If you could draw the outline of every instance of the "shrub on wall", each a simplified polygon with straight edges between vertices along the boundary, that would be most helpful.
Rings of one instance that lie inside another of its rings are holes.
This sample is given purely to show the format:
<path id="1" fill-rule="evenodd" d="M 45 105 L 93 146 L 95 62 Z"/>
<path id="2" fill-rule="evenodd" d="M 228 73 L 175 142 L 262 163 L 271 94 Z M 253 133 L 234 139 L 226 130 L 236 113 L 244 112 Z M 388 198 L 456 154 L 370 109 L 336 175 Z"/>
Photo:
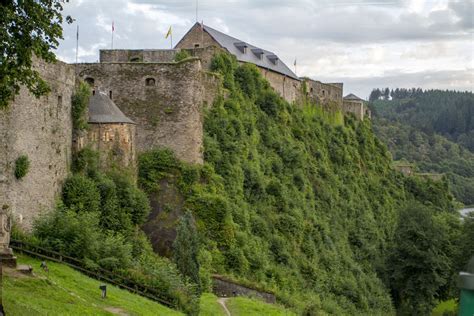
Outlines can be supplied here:
<path id="1" fill-rule="evenodd" d="M 18 179 L 20 179 L 24 177 L 28 172 L 30 164 L 28 157 L 25 155 L 21 155 L 15 162 L 15 177 Z"/>
<path id="2" fill-rule="evenodd" d="M 188 50 L 181 50 L 177 52 L 174 58 L 174 61 L 177 62 L 184 60 L 192 56 L 186 51 Z"/>
<path id="3" fill-rule="evenodd" d="M 78 88 L 72 98 L 72 107 L 71 112 L 73 123 L 73 128 L 79 130 L 83 130 L 87 128 L 87 121 L 86 112 L 88 107 L 89 99 L 91 93 L 89 85 L 84 82 L 81 82 Z"/>

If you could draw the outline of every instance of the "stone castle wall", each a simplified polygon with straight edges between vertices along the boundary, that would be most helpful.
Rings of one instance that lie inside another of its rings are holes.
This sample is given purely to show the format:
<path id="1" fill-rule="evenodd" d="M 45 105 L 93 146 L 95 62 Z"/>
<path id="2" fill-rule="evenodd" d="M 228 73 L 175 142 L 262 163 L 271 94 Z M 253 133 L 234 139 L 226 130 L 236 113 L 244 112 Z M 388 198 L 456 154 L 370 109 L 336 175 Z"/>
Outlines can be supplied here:
<path id="1" fill-rule="evenodd" d="M 306 92 L 311 102 L 327 106 L 330 105 L 334 105 L 341 110 L 343 103 L 343 83 L 322 83 L 322 82 L 306 78 L 304 79 L 306 86 Z"/>
<path id="2" fill-rule="evenodd" d="M 71 161 L 72 135 L 71 106 L 71 97 L 74 91 L 75 79 L 74 66 L 58 62 L 54 64 L 47 64 L 37 61 L 36 67 L 43 78 L 49 83 L 51 90 L 49 94 L 38 99 L 33 96 L 23 87 L 20 92 L 6 109 L 0 111 L 0 207 L 10 211 L 15 219 L 23 228 L 30 229 L 34 219 L 42 212 L 53 208 L 64 181 L 68 174 Z M 14 172 L 16 159 L 25 154 L 30 162 L 29 172 L 21 179 L 16 179 Z"/>
<path id="3" fill-rule="evenodd" d="M 271 87 L 282 97 L 287 101 L 291 103 L 297 101 L 301 99 L 301 81 L 294 79 L 264 68 L 258 68 L 262 74 L 268 81 Z"/>
<path id="4" fill-rule="evenodd" d="M 205 31 L 203 31 L 199 25 L 194 25 L 189 32 L 184 35 L 182 39 L 178 42 L 175 48 L 180 49 L 206 48 L 210 46 L 219 46 L 217 42 Z"/>
<path id="5" fill-rule="evenodd" d="M 365 116 L 365 107 L 363 102 L 361 101 L 356 101 L 344 100 L 343 105 L 344 112 L 349 113 L 353 113 L 358 120 L 363 120 Z"/>
<path id="6" fill-rule="evenodd" d="M 95 89 L 101 89 L 111 96 L 116 105 L 130 118 L 137 124 L 137 150 L 142 151 L 157 147 L 166 147 L 172 149 L 180 160 L 191 163 L 203 163 L 202 149 L 203 137 L 202 108 L 205 103 L 211 104 L 219 86 L 219 79 L 215 76 L 203 73 L 200 60 L 195 57 L 178 63 L 104 63 L 82 64 L 77 65 L 77 75 L 82 79 L 93 79 L 93 85 Z"/>
<path id="7" fill-rule="evenodd" d="M 80 147 L 89 146 L 90 148 L 99 152 L 100 167 L 104 168 L 108 168 L 114 165 L 119 166 L 127 167 L 133 170 L 136 170 L 136 151 L 135 147 L 136 139 L 136 129 L 134 124 L 117 123 L 115 124 L 89 124 L 88 130 Z"/>
<path id="8" fill-rule="evenodd" d="M 154 63 L 159 62 L 173 62 L 176 54 L 177 50 L 173 49 L 143 49 L 139 50 L 127 49 L 122 49 L 120 50 L 100 50 L 100 62 L 103 63 L 110 62 L 115 63 L 119 62 L 123 63 L 132 62 L 150 62 Z"/>

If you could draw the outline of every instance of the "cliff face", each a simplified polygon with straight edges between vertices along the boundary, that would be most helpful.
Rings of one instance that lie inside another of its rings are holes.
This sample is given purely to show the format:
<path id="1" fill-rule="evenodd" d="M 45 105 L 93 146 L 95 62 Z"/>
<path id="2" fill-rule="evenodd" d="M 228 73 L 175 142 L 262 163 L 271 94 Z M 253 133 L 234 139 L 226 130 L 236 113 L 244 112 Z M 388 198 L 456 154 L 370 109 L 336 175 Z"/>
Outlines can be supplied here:
<path id="1" fill-rule="evenodd" d="M 41 75 L 48 83 L 51 89 L 50 94 L 37 99 L 28 93 L 24 87 L 6 109 L 0 111 L 0 207 L 12 212 L 16 220 L 25 228 L 29 229 L 34 218 L 43 211 L 47 211 L 54 206 L 57 195 L 61 189 L 63 181 L 67 176 L 71 160 L 72 136 L 71 105 L 71 97 L 74 91 L 75 75 L 73 66 L 58 62 L 54 64 L 46 64 L 39 62 L 35 65 Z M 21 179 L 15 179 L 15 161 L 22 155 L 27 156 L 30 164 L 28 173 Z"/>

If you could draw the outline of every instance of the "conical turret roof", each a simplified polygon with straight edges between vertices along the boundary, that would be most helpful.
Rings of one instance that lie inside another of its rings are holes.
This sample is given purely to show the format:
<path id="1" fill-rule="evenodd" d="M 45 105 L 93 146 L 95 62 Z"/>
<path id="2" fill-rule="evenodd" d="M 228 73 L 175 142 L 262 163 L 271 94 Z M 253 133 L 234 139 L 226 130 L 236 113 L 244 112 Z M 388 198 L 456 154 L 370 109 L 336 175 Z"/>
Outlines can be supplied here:
<path id="1" fill-rule="evenodd" d="M 98 92 L 90 97 L 89 102 L 89 123 L 121 123 L 136 124 L 132 120 L 127 117 L 115 104 L 104 92 Z"/>

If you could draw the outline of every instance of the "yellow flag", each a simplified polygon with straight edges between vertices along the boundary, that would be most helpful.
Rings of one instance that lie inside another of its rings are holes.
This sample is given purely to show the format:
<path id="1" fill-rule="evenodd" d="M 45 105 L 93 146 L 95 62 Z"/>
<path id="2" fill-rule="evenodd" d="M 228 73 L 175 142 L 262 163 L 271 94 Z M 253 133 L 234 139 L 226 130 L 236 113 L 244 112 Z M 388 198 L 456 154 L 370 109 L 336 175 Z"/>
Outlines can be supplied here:
<path id="1" fill-rule="evenodd" d="M 172 30 L 171 26 L 170 26 L 168 31 L 165 37 L 166 39 L 172 34 Z"/>

